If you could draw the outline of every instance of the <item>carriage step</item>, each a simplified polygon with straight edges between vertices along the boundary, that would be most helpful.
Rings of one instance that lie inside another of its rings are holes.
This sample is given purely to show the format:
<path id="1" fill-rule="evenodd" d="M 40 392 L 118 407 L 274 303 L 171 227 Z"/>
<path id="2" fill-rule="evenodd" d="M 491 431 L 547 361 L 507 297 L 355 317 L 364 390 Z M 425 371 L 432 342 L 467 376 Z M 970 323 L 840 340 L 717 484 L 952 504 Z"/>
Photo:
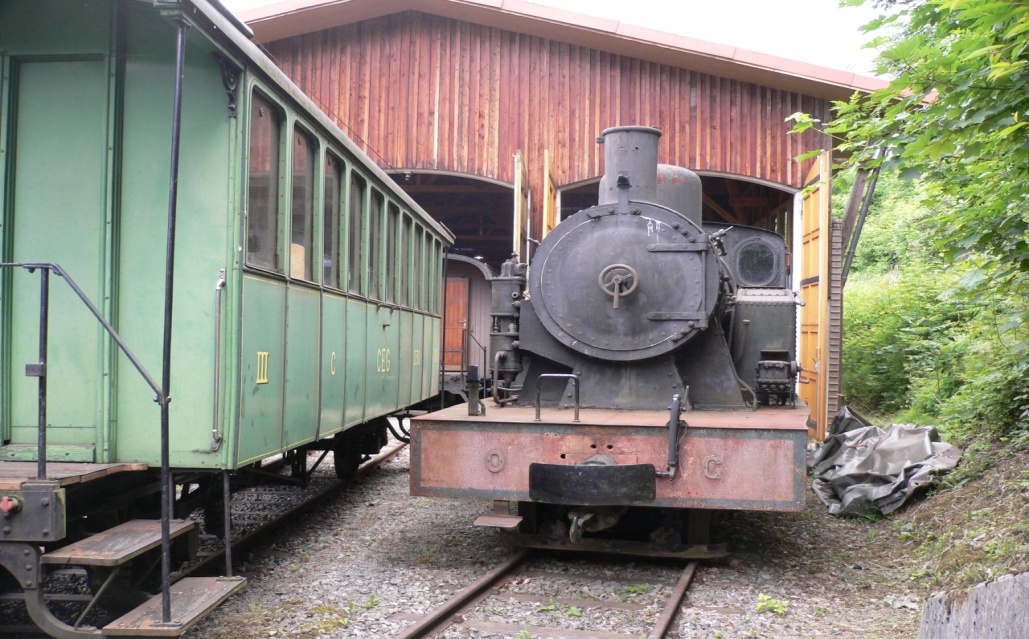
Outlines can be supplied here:
<path id="1" fill-rule="evenodd" d="M 194 624 L 246 584 L 246 579 L 241 577 L 207 577 L 205 578 L 186 578 L 172 585 L 170 590 L 171 608 L 171 621 L 167 623 L 162 622 L 163 612 L 162 596 L 156 595 L 129 613 L 102 628 L 103 636 L 162 637 L 180 637 Z"/>
<path id="2" fill-rule="evenodd" d="M 91 536 L 80 541 L 42 555 L 41 563 L 49 564 L 103 566 L 110 567 L 120 565 L 161 544 L 161 522 L 157 520 L 133 520 Z M 174 521 L 170 523 L 170 534 L 173 539 L 195 527 L 195 522 Z"/>
<path id="3" fill-rule="evenodd" d="M 482 514 L 474 522 L 474 526 L 488 527 L 492 527 L 510 530 L 516 529 L 521 523 L 523 519 L 521 516 L 513 515 L 491 514 Z"/>

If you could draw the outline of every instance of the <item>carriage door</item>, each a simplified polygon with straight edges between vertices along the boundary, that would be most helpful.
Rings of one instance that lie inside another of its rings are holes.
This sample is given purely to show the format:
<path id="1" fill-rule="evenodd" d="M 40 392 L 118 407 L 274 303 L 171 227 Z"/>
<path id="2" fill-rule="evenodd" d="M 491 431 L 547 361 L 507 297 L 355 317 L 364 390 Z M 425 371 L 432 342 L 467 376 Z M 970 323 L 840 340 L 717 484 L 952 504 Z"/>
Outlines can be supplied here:
<path id="1" fill-rule="evenodd" d="M 57 262 L 103 312 L 106 247 L 105 221 L 108 167 L 107 140 L 107 68 L 103 58 L 82 57 L 73 59 L 15 60 L 12 65 L 11 84 L 12 106 L 7 139 L 1 141 L 9 161 L 5 184 L 4 262 Z M 103 418 L 104 396 L 97 382 L 107 373 L 99 324 L 60 277 L 50 276 L 48 379 L 48 457 L 65 461 L 95 461 L 96 427 Z M 35 459 L 38 421 L 37 380 L 25 376 L 25 364 L 38 362 L 40 275 L 20 269 L 7 269 L 3 276 L 3 314 L 10 320 L 3 333 L 4 373 L 3 422 L 3 459 Z"/>
<path id="2" fill-rule="evenodd" d="M 799 376 L 799 394 L 811 411 L 808 425 L 810 434 L 820 441 L 824 438 L 827 423 L 826 406 L 826 364 L 828 360 L 828 321 L 829 317 L 828 298 L 829 291 L 830 195 L 829 181 L 831 164 L 829 152 L 824 152 L 808 176 L 807 183 L 812 186 L 805 190 L 802 202 L 802 244 L 800 266 L 800 295 L 804 304 L 800 310 L 800 330 L 799 357 L 802 370 Z"/>
<path id="3" fill-rule="evenodd" d="M 444 323 L 444 344 L 443 363 L 445 372 L 461 372 L 466 370 L 467 364 L 467 342 L 469 298 L 469 279 L 465 277 L 447 277 L 446 304 Z M 480 375 L 485 375 L 487 371 L 483 370 Z"/>

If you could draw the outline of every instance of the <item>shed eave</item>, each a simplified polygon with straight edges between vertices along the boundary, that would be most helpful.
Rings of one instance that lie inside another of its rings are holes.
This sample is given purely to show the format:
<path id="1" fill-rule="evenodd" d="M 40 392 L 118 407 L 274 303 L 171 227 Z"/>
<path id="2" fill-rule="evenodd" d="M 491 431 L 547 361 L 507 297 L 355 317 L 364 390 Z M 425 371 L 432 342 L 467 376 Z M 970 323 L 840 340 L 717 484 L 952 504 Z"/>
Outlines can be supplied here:
<path id="1" fill-rule="evenodd" d="M 886 86 L 886 81 L 849 72 L 636 26 L 606 19 L 593 17 L 516 0 L 288 0 L 239 13 L 239 17 L 251 27 L 260 42 L 269 42 L 372 19 L 405 11 L 417 11 L 618 54 L 828 100 L 847 100 L 854 92 L 867 93 Z"/>

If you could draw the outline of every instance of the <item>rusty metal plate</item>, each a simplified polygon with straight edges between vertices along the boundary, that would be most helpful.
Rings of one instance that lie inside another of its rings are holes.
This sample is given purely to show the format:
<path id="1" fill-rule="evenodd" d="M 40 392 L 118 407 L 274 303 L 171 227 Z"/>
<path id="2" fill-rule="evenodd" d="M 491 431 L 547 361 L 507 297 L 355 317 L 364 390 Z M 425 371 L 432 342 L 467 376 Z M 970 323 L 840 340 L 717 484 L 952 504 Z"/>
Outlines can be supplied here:
<path id="1" fill-rule="evenodd" d="M 537 502 L 566 505 L 595 506 L 634 504 L 649 504 L 656 499 L 656 480 L 655 467 L 651 464 L 575 465 L 532 463 L 529 468 L 529 489 L 530 499 Z"/>

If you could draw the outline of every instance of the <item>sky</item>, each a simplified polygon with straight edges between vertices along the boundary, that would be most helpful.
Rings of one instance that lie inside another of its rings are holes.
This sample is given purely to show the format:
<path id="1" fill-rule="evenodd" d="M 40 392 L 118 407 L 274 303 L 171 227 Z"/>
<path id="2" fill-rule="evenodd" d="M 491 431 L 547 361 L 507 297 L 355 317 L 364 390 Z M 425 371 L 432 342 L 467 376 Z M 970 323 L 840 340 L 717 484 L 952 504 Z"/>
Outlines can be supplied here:
<path id="1" fill-rule="evenodd" d="M 535 3 L 741 48 L 871 76 L 874 51 L 861 48 L 870 38 L 858 29 L 875 16 L 868 7 L 838 7 L 838 0 L 531 0 Z M 268 0 L 221 0 L 227 7 L 236 12 L 257 6 L 275 3 Z"/>

